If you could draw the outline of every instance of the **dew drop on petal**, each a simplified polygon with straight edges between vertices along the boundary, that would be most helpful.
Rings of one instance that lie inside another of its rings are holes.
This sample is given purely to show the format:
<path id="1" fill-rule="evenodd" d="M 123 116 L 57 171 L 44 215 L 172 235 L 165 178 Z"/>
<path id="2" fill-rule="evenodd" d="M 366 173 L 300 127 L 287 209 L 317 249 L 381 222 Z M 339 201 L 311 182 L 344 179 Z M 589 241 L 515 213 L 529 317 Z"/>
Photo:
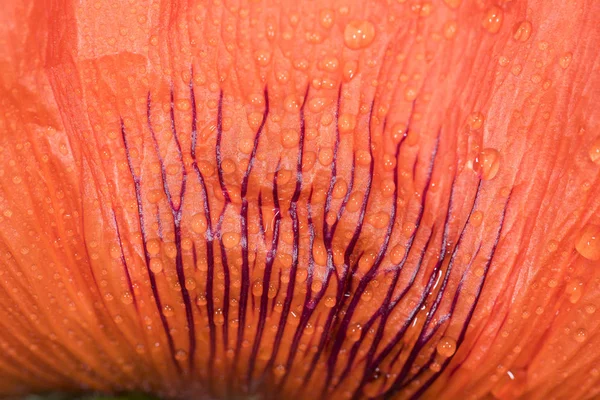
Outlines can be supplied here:
<path id="1" fill-rule="evenodd" d="M 344 42 L 347 47 L 353 50 L 359 50 L 368 47 L 373 41 L 375 37 L 375 27 L 370 21 L 364 20 L 353 20 L 346 25 L 344 32 Z"/>
<path id="2" fill-rule="evenodd" d="M 500 164 L 500 157 L 499 152 L 495 149 L 491 148 L 487 148 L 481 151 L 475 160 L 474 166 L 474 170 L 479 173 L 483 180 L 490 180 L 494 178 L 497 174 L 499 170 Z"/>
<path id="3" fill-rule="evenodd" d="M 590 224 L 584 227 L 580 234 L 575 246 L 576 250 L 586 259 L 596 261 L 600 260 L 600 226 Z"/>
<path id="4" fill-rule="evenodd" d="M 503 19 L 503 13 L 502 9 L 497 6 L 491 6 L 485 13 L 482 21 L 482 25 L 484 29 L 493 34 L 497 33 L 500 29 L 502 25 Z"/>
<path id="5" fill-rule="evenodd" d="M 452 338 L 446 336 L 441 338 L 437 345 L 437 352 L 443 357 L 451 357 L 456 351 L 457 342 Z"/>
<path id="6" fill-rule="evenodd" d="M 516 41 L 525 42 L 530 38 L 532 30 L 532 26 L 531 22 L 525 20 L 516 25 L 513 31 L 513 37 Z"/>
<path id="7" fill-rule="evenodd" d="M 592 144 L 590 148 L 589 149 L 589 156 L 592 162 L 596 163 L 596 164 L 600 165 L 600 137 L 598 137 Z"/>

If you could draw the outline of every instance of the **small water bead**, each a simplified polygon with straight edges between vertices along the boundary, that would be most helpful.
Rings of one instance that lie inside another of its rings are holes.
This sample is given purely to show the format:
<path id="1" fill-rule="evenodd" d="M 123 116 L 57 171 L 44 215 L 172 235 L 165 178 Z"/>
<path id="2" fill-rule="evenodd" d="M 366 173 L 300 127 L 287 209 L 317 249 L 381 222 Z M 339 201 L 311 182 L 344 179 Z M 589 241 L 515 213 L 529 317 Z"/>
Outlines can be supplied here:
<path id="1" fill-rule="evenodd" d="M 339 130 L 341 133 L 345 133 L 350 132 L 355 129 L 356 123 L 356 116 L 351 114 L 343 114 L 339 116 L 338 124 Z"/>
<path id="2" fill-rule="evenodd" d="M 396 159 L 395 155 L 387 153 L 383 155 L 383 168 L 388 171 L 392 171 L 396 166 Z"/>
<path id="3" fill-rule="evenodd" d="M 202 295 L 200 295 L 197 297 L 196 304 L 199 306 L 203 306 L 207 304 L 207 301 L 206 296 Z"/>
<path id="4" fill-rule="evenodd" d="M 336 72 L 339 66 L 339 61 L 337 57 L 331 56 L 327 56 L 320 60 L 320 61 L 318 65 L 321 70 L 329 72 Z"/>
<path id="5" fill-rule="evenodd" d="M 445 336 L 439 340 L 436 348 L 438 353 L 443 357 L 449 357 L 453 356 L 456 351 L 456 347 L 457 345 L 456 341 L 452 338 Z"/>
<path id="6" fill-rule="evenodd" d="M 392 250 L 390 254 L 390 260 L 393 264 L 398 265 L 403 259 L 405 255 L 406 251 L 406 249 L 404 245 L 398 244 L 392 248 Z"/>
<path id="7" fill-rule="evenodd" d="M 559 65 L 564 69 L 568 68 L 572 60 L 573 55 L 569 52 L 566 52 L 559 60 Z"/>
<path id="8" fill-rule="evenodd" d="M 172 259 L 176 258 L 177 254 L 178 253 L 176 244 L 172 242 L 169 242 L 164 244 L 164 252 L 166 256 Z"/>
<path id="9" fill-rule="evenodd" d="M 118 244 L 112 244 L 109 251 L 110 255 L 113 259 L 119 259 L 121 256 L 121 252 L 120 248 Z"/>
<path id="10" fill-rule="evenodd" d="M 475 211 L 471 216 L 471 224 L 472 222 L 473 226 L 478 227 L 481 225 L 483 218 L 483 212 L 479 211 Z"/>
<path id="11" fill-rule="evenodd" d="M 185 285 L 186 289 L 190 290 L 190 291 L 195 289 L 197 287 L 197 283 L 195 279 L 191 278 L 187 278 L 185 282 Z"/>
<path id="12" fill-rule="evenodd" d="M 484 29 L 493 34 L 497 33 L 500 29 L 502 25 L 503 19 L 503 12 L 501 8 L 497 6 L 492 6 L 485 12 L 482 21 L 482 25 Z"/>
<path id="13" fill-rule="evenodd" d="M 347 82 L 351 81 L 358 71 L 358 62 L 353 60 L 352 60 L 345 62 L 342 69 L 342 73 L 344 81 Z"/>
<path id="14" fill-rule="evenodd" d="M 596 261 L 600 260 L 600 226 L 591 224 L 584 227 L 580 234 L 575 246 L 576 250 L 585 258 L 589 260 Z"/>
<path id="15" fill-rule="evenodd" d="M 127 304 L 132 304 L 133 300 L 133 297 L 129 291 L 125 292 L 121 295 L 121 302 L 124 304 L 129 305 Z"/>
<path id="16" fill-rule="evenodd" d="M 170 317 L 174 315 L 174 311 L 172 307 L 169 305 L 165 305 L 163 308 L 163 315 L 166 317 Z"/>
<path id="17" fill-rule="evenodd" d="M 279 378 L 286 374 L 286 367 L 280 364 L 273 368 L 273 374 L 277 377 Z"/>
<path id="18" fill-rule="evenodd" d="M 344 32 L 344 42 L 347 47 L 353 50 L 359 50 L 368 47 L 373 42 L 376 33 L 374 25 L 370 21 L 364 20 L 353 20 L 346 25 Z"/>
<path id="19" fill-rule="evenodd" d="M 445 38 L 449 40 L 453 39 L 456 35 L 458 30 L 458 24 L 455 20 L 451 20 L 446 22 L 443 27 L 443 34 Z"/>
<path id="20" fill-rule="evenodd" d="M 316 97 L 318 98 L 313 98 L 308 101 L 308 107 L 310 111 L 314 113 L 318 113 L 322 111 L 325 107 L 327 103 L 325 99 L 324 98 L 320 98 Z"/>
<path id="21" fill-rule="evenodd" d="M 188 359 L 188 354 L 185 350 L 179 349 L 181 350 L 177 350 L 175 354 L 175 359 L 179 361 L 184 361 Z"/>
<path id="22" fill-rule="evenodd" d="M 226 174 L 230 174 L 236 171 L 237 167 L 236 168 L 236 163 L 232 160 L 228 158 L 224 160 L 223 160 L 221 164 L 222 171 Z"/>
<path id="23" fill-rule="evenodd" d="M 600 165 L 600 137 L 598 137 L 592 144 L 590 148 L 588 153 L 591 160 L 593 162 L 598 165 Z"/>
<path id="24" fill-rule="evenodd" d="M 359 340 L 362 334 L 362 327 L 361 325 L 357 323 L 352 326 L 348 331 L 348 337 L 351 341 L 355 342 Z"/>
<path id="25" fill-rule="evenodd" d="M 160 242 L 158 239 L 149 239 L 147 243 L 147 249 L 148 253 L 152 256 L 155 256 L 159 254 L 160 250 L 161 247 Z"/>
<path id="26" fill-rule="evenodd" d="M 392 196 L 394 193 L 395 188 L 395 184 L 393 180 L 389 179 L 382 181 L 381 186 L 381 191 L 383 196 L 387 198 Z"/>
<path id="27" fill-rule="evenodd" d="M 357 166 L 358 165 L 365 166 L 369 166 L 371 162 L 371 156 L 369 152 L 365 150 L 358 150 L 355 156 Z"/>
<path id="28" fill-rule="evenodd" d="M 265 66 L 269 64 L 271 57 L 270 53 L 264 50 L 260 50 L 255 52 L 255 59 L 257 63 L 261 66 Z"/>
<path id="29" fill-rule="evenodd" d="M 500 156 L 499 152 L 495 149 L 491 148 L 487 148 L 482 151 L 478 155 L 475 160 L 474 166 L 474 170 L 479 173 L 483 180 L 490 180 L 494 178 L 497 174 L 499 170 L 500 166 Z"/>
<path id="30" fill-rule="evenodd" d="M 522 42 L 525 42 L 530 38 L 532 30 L 532 26 L 531 22 L 525 20 L 516 25 L 513 31 L 513 36 L 514 40 Z"/>
<path id="31" fill-rule="evenodd" d="M 505 56 L 500 56 L 498 60 L 500 66 L 504 67 L 508 65 L 510 63 L 510 59 Z"/>
<path id="32" fill-rule="evenodd" d="M 336 304 L 336 298 L 332 296 L 327 296 L 324 301 L 326 307 L 329 308 L 333 308 Z"/>
<path id="33" fill-rule="evenodd" d="M 333 162 L 334 154 L 332 149 L 330 148 L 322 148 L 319 152 L 318 159 L 320 164 L 324 166 L 328 166 Z"/>
<path id="34" fill-rule="evenodd" d="M 252 288 L 252 294 L 256 297 L 258 297 L 262 295 L 263 291 L 263 283 L 260 281 L 258 280 L 254 282 Z"/>
<path id="35" fill-rule="evenodd" d="M 592 304 L 589 304 L 585 306 L 585 312 L 590 315 L 595 313 L 596 311 L 596 306 Z"/>
<path id="36" fill-rule="evenodd" d="M 350 195 L 350 196 L 346 205 L 346 209 L 350 212 L 355 212 L 359 210 L 361 208 L 364 194 L 361 192 L 355 192 Z"/>
<path id="37" fill-rule="evenodd" d="M 574 334 L 574 338 L 577 342 L 581 343 L 585 341 L 587 336 L 587 331 L 583 328 L 579 328 L 581 329 L 577 329 Z"/>
<path id="38" fill-rule="evenodd" d="M 179 99 L 181 100 L 177 100 L 175 103 L 176 108 L 180 111 L 189 111 L 191 108 L 191 104 L 189 100 L 185 99 Z"/>
<path id="39" fill-rule="evenodd" d="M 348 187 L 346 183 L 343 179 L 339 179 L 335 184 L 332 193 L 332 197 L 336 199 L 341 199 L 346 195 Z"/>
<path id="40" fill-rule="evenodd" d="M 483 125 L 485 118 L 483 114 L 479 112 L 472 112 L 467 118 L 467 124 L 472 130 L 476 130 L 480 129 Z"/>
<path id="41" fill-rule="evenodd" d="M 581 298 L 583 294 L 583 282 L 576 280 L 571 280 L 565 287 L 565 292 L 569 297 L 569 301 L 572 305 L 578 303 Z"/>
<path id="42" fill-rule="evenodd" d="M 327 261 L 327 253 L 324 244 L 321 240 L 315 240 L 312 251 L 313 258 L 316 264 L 321 265 L 325 265 Z"/>
<path id="43" fill-rule="evenodd" d="M 283 147 L 288 149 L 297 147 L 299 144 L 299 133 L 297 130 L 293 129 L 288 129 L 282 134 L 281 139 Z"/>
<path id="44" fill-rule="evenodd" d="M 156 274 L 156 273 L 160 273 L 163 269 L 163 264 L 160 258 L 152 258 L 149 263 L 149 267 L 152 272 Z"/>
<path id="45" fill-rule="evenodd" d="M 227 232 L 222 235 L 222 242 L 225 248 L 229 249 L 233 248 L 239 244 L 240 240 L 240 236 L 238 233 L 234 232 Z"/>
<path id="46" fill-rule="evenodd" d="M 214 321 L 215 325 L 220 326 L 221 326 L 224 324 L 225 320 L 222 309 L 218 308 L 220 309 L 216 309 L 214 313 Z"/>
<path id="47" fill-rule="evenodd" d="M 335 13 L 333 10 L 329 9 L 322 9 L 319 14 L 319 22 L 320 24 L 323 28 L 328 29 L 332 27 L 334 23 L 335 19 Z"/>

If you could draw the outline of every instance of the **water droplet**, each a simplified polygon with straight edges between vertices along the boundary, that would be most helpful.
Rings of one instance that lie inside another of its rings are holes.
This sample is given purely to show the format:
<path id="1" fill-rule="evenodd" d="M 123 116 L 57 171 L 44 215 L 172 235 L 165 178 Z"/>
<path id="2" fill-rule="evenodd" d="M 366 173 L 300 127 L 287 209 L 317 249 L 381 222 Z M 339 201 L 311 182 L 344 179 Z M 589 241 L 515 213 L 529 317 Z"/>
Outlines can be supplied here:
<path id="1" fill-rule="evenodd" d="M 455 354 L 457 344 L 455 340 L 452 338 L 445 336 L 440 339 L 440 340 L 437 345 L 437 352 L 443 357 L 450 357 Z"/>
<path id="2" fill-rule="evenodd" d="M 350 195 L 350 196 L 346 205 L 346 209 L 350 212 L 355 212 L 359 210 L 361 208 L 362 204 L 363 197 L 363 193 L 359 192 L 355 192 Z"/>
<path id="3" fill-rule="evenodd" d="M 253 284 L 252 289 L 252 294 L 256 297 L 258 297 L 262 295 L 263 291 L 263 284 L 260 280 L 256 280 Z"/>
<path id="4" fill-rule="evenodd" d="M 240 241 L 240 236 L 238 233 L 234 232 L 227 232 L 222 235 L 222 242 L 224 246 L 226 249 L 230 249 L 238 245 Z"/>
<path id="5" fill-rule="evenodd" d="M 191 109 L 191 104 L 189 100 L 185 99 L 181 99 L 176 101 L 176 108 L 181 111 L 187 111 Z"/>
<path id="6" fill-rule="evenodd" d="M 443 34 L 445 38 L 449 40 L 453 39 L 456 35 L 457 34 L 458 26 L 457 22 L 453 20 L 446 22 L 443 27 Z"/>
<path id="7" fill-rule="evenodd" d="M 478 227 L 481 225 L 483 218 L 483 212 L 479 211 L 475 211 L 471 216 L 471 224 L 472 222 L 473 226 Z"/>
<path id="8" fill-rule="evenodd" d="M 589 224 L 583 228 L 579 235 L 579 238 L 576 243 L 575 247 L 578 252 L 586 259 L 596 261 L 600 260 L 600 226 Z"/>
<path id="9" fill-rule="evenodd" d="M 200 295 L 197 297 L 196 304 L 199 306 L 203 306 L 207 304 L 207 300 L 205 296 L 204 295 Z"/>
<path id="10" fill-rule="evenodd" d="M 532 25 L 530 21 L 525 20 L 520 23 L 516 25 L 513 31 L 513 38 L 518 41 L 523 42 L 525 42 L 530 38 L 532 30 Z"/>
<path id="11" fill-rule="evenodd" d="M 180 349 L 176 351 L 175 355 L 175 359 L 179 361 L 184 361 L 188 359 L 188 353 L 184 350 Z"/>
<path id="12" fill-rule="evenodd" d="M 500 29 L 502 25 L 503 17 L 503 13 L 502 9 L 497 6 L 491 6 L 485 13 L 482 21 L 482 25 L 484 29 L 493 34 L 497 33 Z"/>
<path id="13" fill-rule="evenodd" d="M 329 166 L 333 161 L 334 154 L 332 149 L 330 148 L 323 148 L 321 149 L 320 149 L 318 157 L 319 163 L 323 165 L 324 166 Z"/>
<path id="14" fill-rule="evenodd" d="M 495 149 L 487 148 L 482 151 L 478 155 L 475 160 L 474 166 L 474 170 L 479 173 L 483 180 L 490 180 L 494 178 L 497 174 L 499 170 L 500 164 L 500 157 L 499 152 Z"/>
<path id="15" fill-rule="evenodd" d="M 573 56 L 571 52 L 566 52 L 559 60 L 559 65 L 564 69 L 568 68 L 572 60 L 572 56 Z"/>
<path id="16" fill-rule="evenodd" d="M 356 153 L 356 157 L 355 155 L 357 165 L 365 166 L 369 166 L 371 162 L 371 156 L 369 152 L 365 150 L 358 150 Z"/>
<path id="17" fill-rule="evenodd" d="M 132 304 L 133 300 L 133 298 L 130 292 L 126 291 L 128 292 L 124 292 L 121 297 L 121 300 L 123 304 Z"/>
<path id="18" fill-rule="evenodd" d="M 312 251 L 313 257 L 316 264 L 321 265 L 325 265 L 327 261 L 327 253 L 324 244 L 321 240 L 315 240 Z"/>
<path id="19" fill-rule="evenodd" d="M 298 146 L 299 142 L 299 134 L 297 130 L 295 129 L 289 129 L 285 131 L 281 137 L 281 139 L 283 147 L 288 148 L 294 148 Z"/>
<path id="20" fill-rule="evenodd" d="M 335 19 L 335 14 L 333 10 L 329 9 L 324 9 L 320 11 L 319 16 L 319 21 L 322 27 L 328 29 L 332 27 L 334 23 Z"/>
<path id="21" fill-rule="evenodd" d="M 589 150 L 589 156 L 592 162 L 596 164 L 600 165 L 600 137 L 598 137 L 592 144 Z"/>
<path id="22" fill-rule="evenodd" d="M 339 118 L 338 122 L 338 126 L 341 133 L 345 133 L 350 132 L 355 129 L 356 123 L 356 116 L 351 114 L 342 114 Z"/>
<path id="23" fill-rule="evenodd" d="M 579 328 L 581 329 L 577 329 L 574 334 L 574 338 L 577 342 L 581 343 L 585 341 L 587 336 L 587 331 L 583 328 Z"/>
<path id="24" fill-rule="evenodd" d="M 578 280 L 572 280 L 572 281 L 568 283 L 565 287 L 565 293 L 570 296 L 569 297 L 569 302 L 573 304 L 575 304 L 579 301 L 583 294 L 583 282 L 582 282 Z"/>
<path id="25" fill-rule="evenodd" d="M 159 254 L 161 245 L 160 246 L 160 241 L 156 239 L 149 239 L 147 243 L 147 249 L 148 253 L 152 256 L 158 255 Z"/>
<path id="26" fill-rule="evenodd" d="M 362 327 L 359 323 L 355 324 L 350 328 L 348 332 L 348 339 L 354 342 L 359 340 L 362 334 Z"/>
<path id="27" fill-rule="evenodd" d="M 344 41 L 346 46 L 351 49 L 354 50 L 362 49 L 368 47 L 373 41 L 375 37 L 375 27 L 370 21 L 364 20 L 354 20 L 347 24 L 344 31 Z"/>
<path id="28" fill-rule="evenodd" d="M 255 59 L 257 63 L 261 66 L 265 66 L 269 64 L 270 60 L 270 53 L 264 50 L 260 50 L 256 52 L 255 53 Z"/>
<path id="29" fill-rule="evenodd" d="M 343 70 L 343 75 L 344 81 L 348 82 L 352 80 L 352 79 L 356 74 L 358 70 L 358 62 L 353 60 L 344 63 Z"/>
<path id="30" fill-rule="evenodd" d="M 585 306 L 585 312 L 590 315 L 595 313 L 596 309 L 596 306 L 592 304 L 589 304 Z"/>
<path id="31" fill-rule="evenodd" d="M 163 269 L 163 264 L 160 258 L 152 258 L 149 263 L 149 267 L 152 272 L 156 274 L 156 273 L 160 273 Z"/>
<path id="32" fill-rule="evenodd" d="M 332 197 L 336 199 L 341 199 L 345 196 L 347 192 L 347 187 L 348 189 L 346 182 L 342 179 L 338 179 L 340 180 L 337 180 L 334 186 L 332 193 Z"/>
<path id="33" fill-rule="evenodd" d="M 336 301 L 335 297 L 331 296 L 327 296 L 324 301 L 327 308 L 331 308 L 335 306 L 336 305 Z"/>
<path id="34" fill-rule="evenodd" d="M 110 256 L 114 259 L 118 259 L 121 257 L 121 253 L 120 248 L 118 244 L 111 244 L 109 252 L 110 252 Z"/>
<path id="35" fill-rule="evenodd" d="M 279 364 L 273 368 L 273 372 L 276 377 L 281 377 L 286 373 L 286 369 L 283 365 Z"/>
<path id="36" fill-rule="evenodd" d="M 481 128 L 483 125 L 485 118 L 482 113 L 478 112 L 472 112 L 467 118 L 467 123 L 469 127 L 473 130 L 477 130 Z"/>
<path id="37" fill-rule="evenodd" d="M 170 317 L 174 315 L 174 311 L 172 307 L 169 305 L 165 305 L 163 308 L 163 315 L 166 317 Z"/>

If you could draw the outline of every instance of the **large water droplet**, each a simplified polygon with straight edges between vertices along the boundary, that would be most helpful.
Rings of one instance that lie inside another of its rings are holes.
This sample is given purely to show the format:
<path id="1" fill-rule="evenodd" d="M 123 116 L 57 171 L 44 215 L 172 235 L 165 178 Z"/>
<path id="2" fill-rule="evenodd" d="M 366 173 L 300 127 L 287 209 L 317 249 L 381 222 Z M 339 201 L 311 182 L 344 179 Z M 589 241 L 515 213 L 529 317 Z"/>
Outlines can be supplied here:
<path id="1" fill-rule="evenodd" d="M 584 258 L 595 261 L 600 260 L 600 226 L 590 224 L 584 227 L 580 234 L 575 246 L 576 249 Z"/>
<path id="2" fill-rule="evenodd" d="M 589 150 L 589 156 L 592 162 L 596 163 L 596 164 L 600 165 L 600 137 L 598 137 L 592 144 Z"/>
<path id="3" fill-rule="evenodd" d="M 457 342 L 452 338 L 446 336 L 441 338 L 437 345 L 437 351 L 441 356 L 446 357 L 451 357 L 456 351 Z"/>
<path id="4" fill-rule="evenodd" d="M 479 173 L 483 180 L 490 180 L 494 178 L 497 174 L 499 170 L 500 164 L 500 157 L 499 152 L 495 149 L 491 148 L 487 148 L 481 151 L 475 160 L 474 166 L 474 170 Z"/>
<path id="5" fill-rule="evenodd" d="M 344 31 L 344 42 L 347 47 L 353 50 L 363 49 L 369 46 L 373 41 L 375 37 L 375 27 L 370 21 L 364 20 L 354 20 L 347 24 Z"/>
<path id="6" fill-rule="evenodd" d="M 498 32 L 502 25 L 503 17 L 503 13 L 502 9 L 496 6 L 491 6 L 485 13 L 482 22 L 482 26 L 489 32 L 494 34 Z"/>

